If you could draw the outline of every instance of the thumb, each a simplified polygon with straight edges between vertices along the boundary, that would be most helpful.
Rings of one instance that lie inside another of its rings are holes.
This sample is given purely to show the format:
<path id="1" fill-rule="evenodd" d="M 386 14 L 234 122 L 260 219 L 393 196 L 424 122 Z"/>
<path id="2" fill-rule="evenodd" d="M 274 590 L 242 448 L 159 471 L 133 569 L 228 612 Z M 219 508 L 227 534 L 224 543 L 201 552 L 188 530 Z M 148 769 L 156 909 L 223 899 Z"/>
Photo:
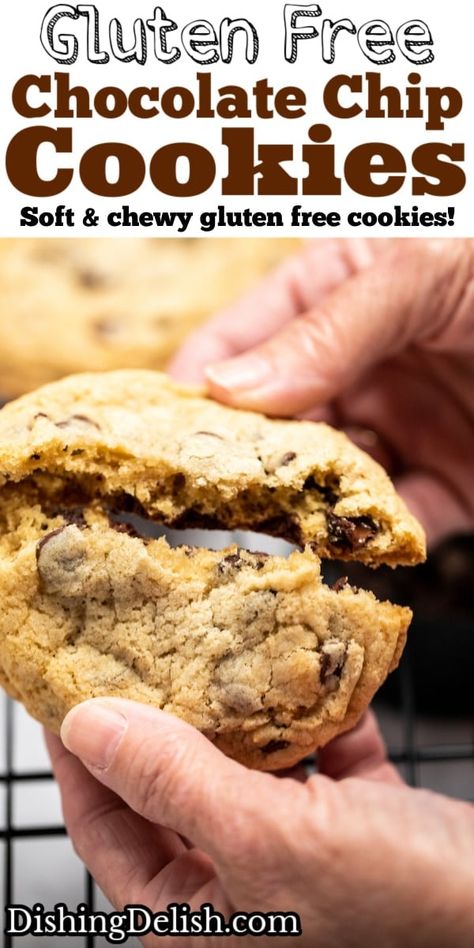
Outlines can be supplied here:
<path id="1" fill-rule="evenodd" d="M 448 294 L 453 272 L 458 266 L 457 254 L 444 248 L 444 254 L 437 250 L 436 242 L 406 241 L 410 246 L 391 245 L 372 266 L 355 274 L 322 300 L 315 308 L 287 324 L 267 341 L 245 354 L 209 367 L 207 372 L 210 394 L 221 401 L 244 408 L 264 411 L 269 414 L 289 416 L 306 411 L 339 395 L 374 365 L 400 352 L 408 345 L 435 333 L 444 320 L 452 297 Z"/>
<path id="2" fill-rule="evenodd" d="M 78 757 L 93 775 L 122 799 L 136 812 L 150 821 L 173 830 L 207 853 L 217 862 L 225 863 L 234 859 L 236 846 L 241 851 L 255 843 L 256 825 L 261 827 L 265 812 L 276 809 L 279 814 L 285 804 L 286 794 L 273 785 L 281 783 L 268 775 L 250 771 L 223 755 L 201 734 L 185 722 L 152 707 L 121 699 L 100 699 L 87 700 L 70 711 L 63 722 L 61 737 L 67 749 Z"/>

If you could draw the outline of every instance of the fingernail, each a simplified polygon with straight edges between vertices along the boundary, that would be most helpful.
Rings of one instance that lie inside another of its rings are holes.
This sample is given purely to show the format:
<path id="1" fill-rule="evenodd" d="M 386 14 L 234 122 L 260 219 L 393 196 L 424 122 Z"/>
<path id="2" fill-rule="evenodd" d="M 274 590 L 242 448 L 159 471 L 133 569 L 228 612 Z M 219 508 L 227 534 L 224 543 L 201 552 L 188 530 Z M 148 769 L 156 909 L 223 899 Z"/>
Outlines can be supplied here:
<path id="1" fill-rule="evenodd" d="M 126 730 L 128 722 L 125 716 L 111 705 L 95 698 L 72 709 L 64 719 L 61 730 L 61 738 L 67 749 L 86 763 L 96 769 L 105 770 L 111 765 Z"/>
<path id="2" fill-rule="evenodd" d="M 257 355 L 240 357 L 224 362 L 209 366 L 206 370 L 206 377 L 214 385 L 227 390 L 251 390 L 259 388 L 269 380 L 273 374 L 271 367 L 266 359 Z"/>

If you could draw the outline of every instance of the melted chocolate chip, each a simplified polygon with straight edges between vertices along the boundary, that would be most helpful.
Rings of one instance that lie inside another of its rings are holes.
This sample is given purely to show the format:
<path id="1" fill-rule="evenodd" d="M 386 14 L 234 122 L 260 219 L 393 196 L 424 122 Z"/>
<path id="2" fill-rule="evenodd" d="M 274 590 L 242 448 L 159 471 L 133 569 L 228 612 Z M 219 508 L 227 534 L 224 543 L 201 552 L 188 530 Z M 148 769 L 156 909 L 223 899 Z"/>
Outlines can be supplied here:
<path id="1" fill-rule="evenodd" d="M 110 504 L 107 508 L 107 512 L 117 516 L 121 513 L 133 514 L 148 519 L 148 515 L 145 509 L 139 500 L 135 497 L 125 492 L 118 494 L 113 498 L 113 504 Z"/>
<path id="2" fill-rule="evenodd" d="M 279 466 L 282 467 L 288 466 L 292 461 L 296 459 L 297 455 L 295 452 L 289 452 L 284 455 L 280 461 Z"/>
<path id="3" fill-rule="evenodd" d="M 338 497 L 334 489 L 326 485 L 319 484 L 315 479 L 313 475 L 310 475 L 303 484 L 303 490 L 316 490 L 329 505 L 333 506 L 338 502 Z"/>
<path id="4" fill-rule="evenodd" d="M 40 555 L 42 550 L 47 543 L 54 537 L 62 533 L 65 528 L 65 525 L 52 531 L 43 537 L 38 543 L 36 547 L 36 560 L 38 561 Z"/>
<path id="5" fill-rule="evenodd" d="M 278 751 L 284 750 L 290 747 L 290 742 L 283 740 L 273 740 L 263 747 L 261 749 L 262 754 L 267 755 L 274 753 Z"/>
<path id="6" fill-rule="evenodd" d="M 191 508 L 184 511 L 177 517 L 170 521 L 166 521 L 167 525 L 176 529 L 193 529 L 197 528 L 204 529 L 221 529 L 222 526 L 216 518 L 210 515 L 202 513 L 194 508 Z"/>
<path id="7" fill-rule="evenodd" d="M 350 585 L 348 577 L 340 577 L 330 588 L 337 593 L 347 588 L 350 588 Z"/>
<path id="8" fill-rule="evenodd" d="M 68 418 L 56 423 L 55 422 L 55 426 L 61 429 L 67 428 L 74 424 L 74 422 L 79 422 L 95 428 L 98 430 L 101 430 L 99 424 L 91 419 L 87 416 L 79 414 L 74 414 Z"/>
<path id="9" fill-rule="evenodd" d="M 40 418 L 44 418 L 49 419 L 49 417 L 46 413 L 42 412 L 39 412 L 34 415 L 34 420 L 36 420 Z"/>
<path id="10" fill-rule="evenodd" d="M 41 458 L 41 454 L 36 452 L 31 455 L 30 454 L 30 459 L 35 461 L 39 461 Z"/>
<path id="11" fill-rule="evenodd" d="M 328 533 L 329 543 L 336 549 L 342 552 L 350 553 L 365 546 L 367 543 L 377 535 L 378 529 L 374 521 L 369 517 L 354 517 L 352 518 L 340 517 L 330 512 L 327 515 Z"/>
<path id="12" fill-rule="evenodd" d="M 186 478 L 183 473 L 179 473 L 173 476 L 173 491 L 178 492 L 182 490 L 186 485 Z"/>
<path id="13" fill-rule="evenodd" d="M 281 514 L 258 523 L 254 529 L 272 536 L 281 537 L 289 541 L 301 545 L 301 536 L 300 525 L 289 515 Z"/>
<path id="14" fill-rule="evenodd" d="M 337 494 L 333 488 L 326 486 L 319 485 L 317 489 L 325 501 L 328 505 L 333 506 L 338 502 L 339 498 Z"/>

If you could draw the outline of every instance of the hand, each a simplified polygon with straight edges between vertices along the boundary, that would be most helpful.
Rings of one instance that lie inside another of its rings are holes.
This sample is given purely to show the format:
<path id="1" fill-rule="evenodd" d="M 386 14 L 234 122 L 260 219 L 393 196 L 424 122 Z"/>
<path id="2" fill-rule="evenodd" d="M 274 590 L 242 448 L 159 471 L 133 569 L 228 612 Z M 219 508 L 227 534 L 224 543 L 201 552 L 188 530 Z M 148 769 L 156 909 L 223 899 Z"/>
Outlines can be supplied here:
<path id="1" fill-rule="evenodd" d="M 432 543 L 452 532 L 470 530 L 474 524 L 474 505 L 469 456 L 474 424 L 474 240 L 355 240 L 309 241 L 306 249 L 285 264 L 247 296 L 192 335 L 170 367 L 173 375 L 186 381 L 198 381 L 206 375 L 210 394 L 228 404 L 276 415 L 322 418 L 342 428 L 386 466 L 411 509 L 422 521 Z"/>
<path id="2" fill-rule="evenodd" d="M 48 735 L 48 744 L 61 791 L 66 825 L 78 853 L 112 903 L 120 910 L 127 904 L 144 904 L 157 913 L 173 902 L 187 902 L 195 909 L 208 901 L 227 918 L 236 910 L 250 912 L 298 912 L 304 930 L 297 943 L 308 948 L 365 948 L 369 945 L 418 948 L 471 948 L 474 929 L 474 813 L 469 805 L 405 787 L 388 761 L 373 718 L 367 716 L 355 731 L 336 740 L 320 753 L 321 774 L 302 781 L 249 771 L 227 758 L 189 725 L 155 709 L 119 699 L 94 699 L 74 708 L 66 718 L 61 735 L 69 753 L 57 738 Z M 144 937 L 143 945 L 187 945 L 190 939 Z M 225 940 L 231 946 L 262 943 L 248 937 Z M 199 938 L 203 946 L 219 945 L 221 939 Z M 271 944 L 293 944 L 287 939 L 271 939 Z"/>

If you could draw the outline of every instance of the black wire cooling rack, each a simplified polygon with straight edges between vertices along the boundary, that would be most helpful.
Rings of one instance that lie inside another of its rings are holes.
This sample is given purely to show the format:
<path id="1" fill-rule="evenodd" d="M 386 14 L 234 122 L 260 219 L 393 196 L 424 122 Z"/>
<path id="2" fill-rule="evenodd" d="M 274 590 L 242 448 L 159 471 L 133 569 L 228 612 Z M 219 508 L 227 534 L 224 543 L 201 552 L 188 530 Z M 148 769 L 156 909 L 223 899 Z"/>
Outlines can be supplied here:
<path id="1" fill-rule="evenodd" d="M 400 748 L 390 751 L 391 760 L 397 765 L 402 767 L 405 779 L 412 786 L 420 786 L 419 773 L 420 765 L 427 763 L 441 763 L 448 767 L 457 761 L 472 761 L 474 769 L 474 733 L 472 742 L 446 745 L 441 744 L 418 745 L 416 734 L 417 715 L 416 708 L 416 686 L 409 649 L 403 659 L 400 669 L 393 677 L 398 695 L 396 703 L 402 726 L 402 738 Z M 16 786 L 26 783 L 50 781 L 54 779 L 51 773 L 46 771 L 16 772 L 14 766 L 15 725 L 12 702 L 8 700 L 5 723 L 5 770 L 0 775 L 0 783 L 5 789 L 5 826 L 0 831 L 0 839 L 4 844 L 4 893 L 5 905 L 15 904 L 17 900 L 14 889 L 15 844 L 20 840 L 33 840 L 37 838 L 50 838 L 67 835 L 63 825 L 16 826 L 13 817 L 13 795 Z M 84 900 L 90 912 L 95 911 L 97 896 L 95 884 L 89 873 L 85 872 L 84 881 Z M 96 946 L 96 935 L 84 936 L 84 945 L 90 948 Z M 5 948 L 13 948 L 14 942 L 12 936 L 5 936 Z"/>

